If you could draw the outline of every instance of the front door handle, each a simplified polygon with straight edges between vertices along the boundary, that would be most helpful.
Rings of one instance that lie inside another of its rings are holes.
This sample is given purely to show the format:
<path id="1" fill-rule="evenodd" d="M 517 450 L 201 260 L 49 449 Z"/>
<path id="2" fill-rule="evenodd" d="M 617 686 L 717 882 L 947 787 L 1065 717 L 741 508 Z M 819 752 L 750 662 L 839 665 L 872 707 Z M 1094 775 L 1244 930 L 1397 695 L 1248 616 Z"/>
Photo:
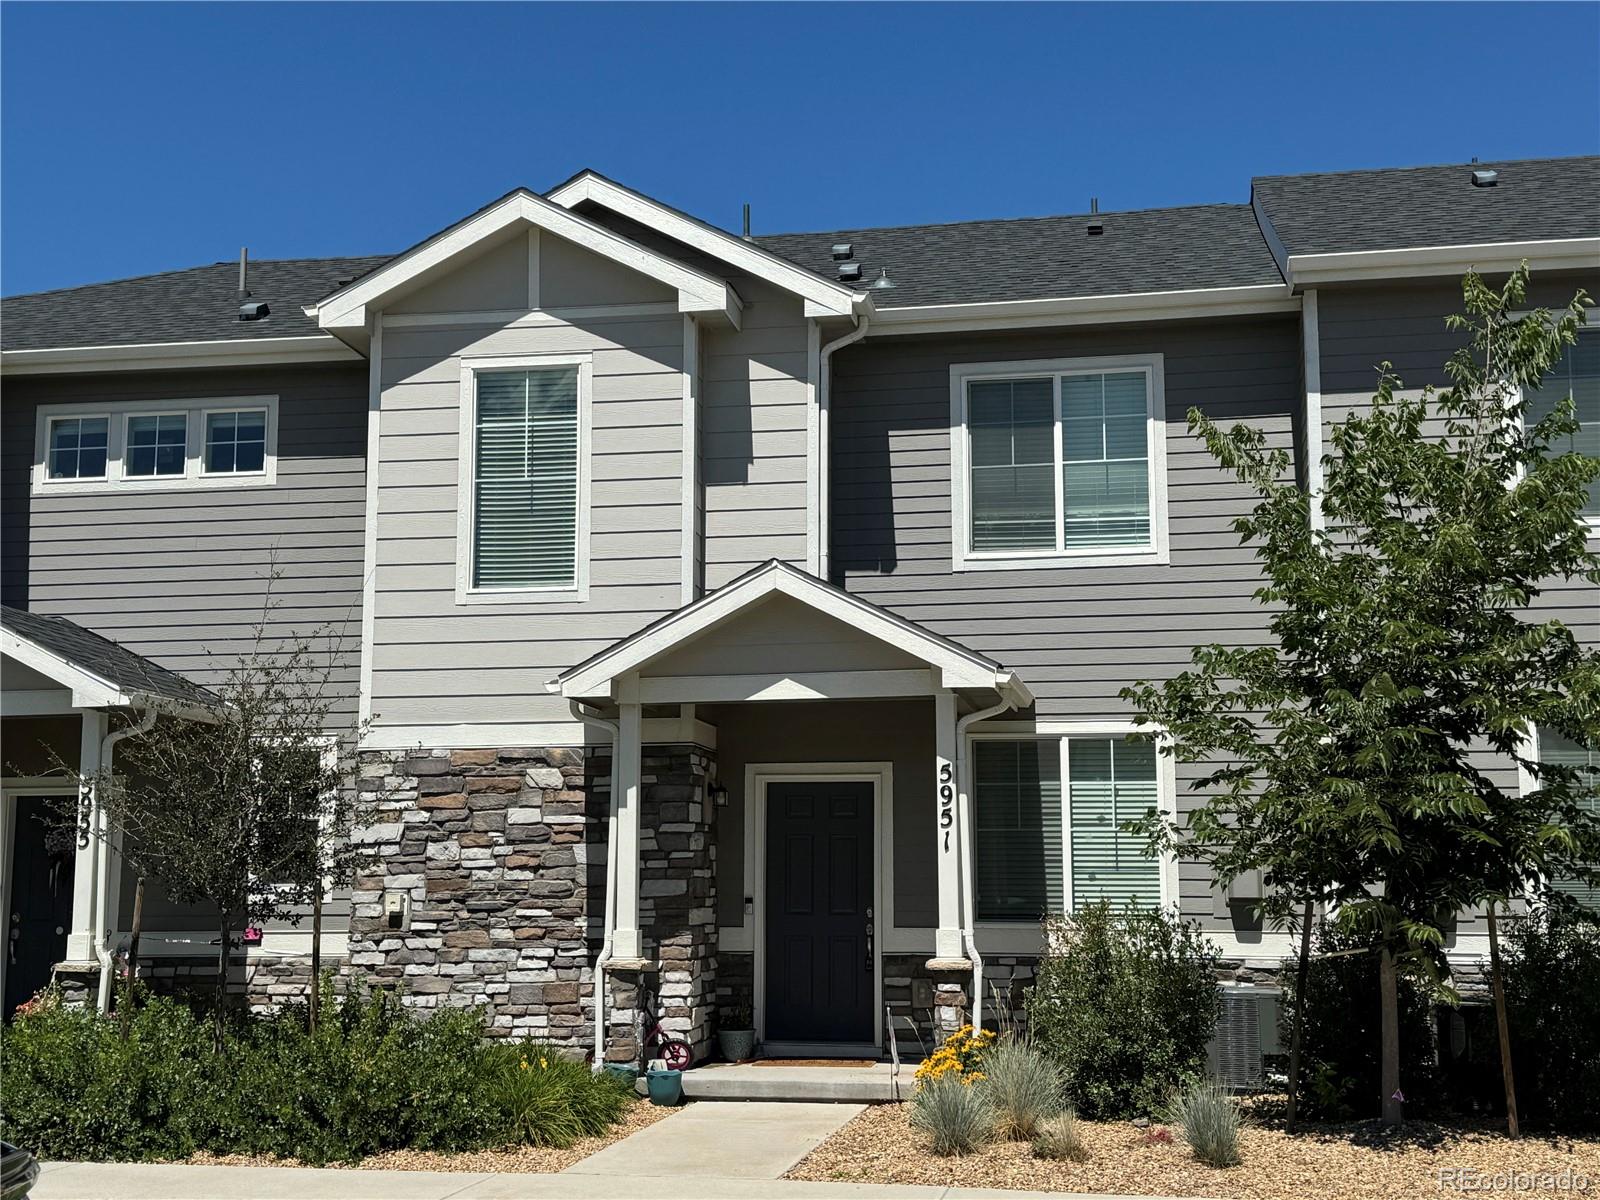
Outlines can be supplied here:
<path id="1" fill-rule="evenodd" d="M 865 944 L 866 949 L 864 969 L 870 974 L 874 969 L 873 938 L 874 934 L 873 911 L 869 907 L 866 911 Z"/>

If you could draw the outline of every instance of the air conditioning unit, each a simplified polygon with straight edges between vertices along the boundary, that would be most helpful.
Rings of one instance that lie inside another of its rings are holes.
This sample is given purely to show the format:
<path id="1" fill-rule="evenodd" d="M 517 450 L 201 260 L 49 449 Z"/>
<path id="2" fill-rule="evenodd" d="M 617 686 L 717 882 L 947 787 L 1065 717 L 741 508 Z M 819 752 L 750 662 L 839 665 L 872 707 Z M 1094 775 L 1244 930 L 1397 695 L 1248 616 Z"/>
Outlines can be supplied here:
<path id="1" fill-rule="evenodd" d="M 1251 1090 L 1263 1087 L 1267 1082 L 1267 1058 L 1281 1054 L 1278 1033 L 1278 993 L 1272 989 L 1249 987 L 1222 987 L 1221 992 L 1222 1007 L 1216 1031 L 1208 1050 L 1211 1075 L 1226 1087 L 1238 1090 Z"/>

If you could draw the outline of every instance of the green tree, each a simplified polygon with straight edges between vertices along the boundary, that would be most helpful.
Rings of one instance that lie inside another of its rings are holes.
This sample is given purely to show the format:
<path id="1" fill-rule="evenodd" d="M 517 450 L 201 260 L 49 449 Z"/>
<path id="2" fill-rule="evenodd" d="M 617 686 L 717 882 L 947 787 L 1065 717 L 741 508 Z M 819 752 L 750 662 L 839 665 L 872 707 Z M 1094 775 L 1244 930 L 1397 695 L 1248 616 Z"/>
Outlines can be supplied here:
<path id="1" fill-rule="evenodd" d="M 1169 754 L 1205 766 L 1195 785 L 1209 796 L 1183 826 L 1149 830 L 1157 840 L 1211 862 L 1222 880 L 1256 868 L 1285 896 L 1337 901 L 1340 925 L 1364 931 L 1377 946 L 1382 1014 L 1382 1114 L 1389 1123 L 1402 1119 L 1396 972 L 1414 971 L 1449 992 L 1439 972 L 1446 929 L 1462 909 L 1538 890 L 1555 875 L 1592 877 L 1600 855 L 1600 820 L 1582 807 L 1574 773 L 1540 768 L 1528 752 L 1534 727 L 1553 728 L 1587 746 L 1600 742 L 1600 655 L 1558 621 L 1538 619 L 1529 606 L 1552 581 L 1600 581 L 1600 558 L 1588 546 L 1582 508 L 1600 459 L 1554 448 L 1577 429 L 1570 400 L 1530 427 L 1524 421 L 1526 390 L 1538 387 L 1576 337 L 1589 301 L 1581 291 L 1561 313 L 1522 313 L 1528 274 L 1523 267 L 1497 291 L 1470 273 L 1463 282 L 1464 313 L 1447 319 L 1464 343 L 1447 365 L 1450 387 L 1409 392 L 1384 363 L 1372 405 L 1335 426 L 1324 466 L 1323 527 L 1314 526 L 1288 456 L 1248 425 L 1223 430 L 1194 409 L 1189 422 L 1217 460 L 1257 494 L 1257 504 L 1234 527 L 1262 562 L 1266 578 L 1256 597 L 1272 610 L 1264 647 L 1197 647 L 1190 670 L 1162 684 L 1143 683 L 1123 691 L 1145 721 L 1166 728 Z M 1505 788 L 1488 765 L 1490 754 L 1513 760 L 1540 780 L 1526 795 Z"/>

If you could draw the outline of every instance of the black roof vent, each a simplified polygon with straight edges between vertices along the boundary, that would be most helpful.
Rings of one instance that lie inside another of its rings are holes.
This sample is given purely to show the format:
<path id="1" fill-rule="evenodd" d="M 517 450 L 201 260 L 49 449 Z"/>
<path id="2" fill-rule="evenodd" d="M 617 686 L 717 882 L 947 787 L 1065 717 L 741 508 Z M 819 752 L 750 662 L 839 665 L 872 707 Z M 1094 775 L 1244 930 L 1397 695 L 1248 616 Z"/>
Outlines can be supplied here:
<path id="1" fill-rule="evenodd" d="M 1499 178 L 1499 172 L 1491 169 L 1477 169 L 1472 172 L 1471 181 L 1473 186 L 1481 188 L 1490 188 L 1496 186 Z"/>
<path id="2" fill-rule="evenodd" d="M 832 258 L 836 261 L 850 260 L 853 256 L 853 243 L 844 242 L 832 244 L 831 251 Z"/>
<path id="3" fill-rule="evenodd" d="M 270 313 L 269 304 L 263 301 L 246 301 L 239 306 L 238 317 L 239 321 L 257 321 L 267 318 Z"/>
<path id="4" fill-rule="evenodd" d="M 858 261 L 842 261 L 837 263 L 837 276 L 842 281 L 856 281 L 862 278 L 862 264 Z"/>
<path id="5" fill-rule="evenodd" d="M 1104 222 L 1096 217 L 1087 223 L 1086 232 L 1088 236 L 1101 236 L 1104 232 Z"/>

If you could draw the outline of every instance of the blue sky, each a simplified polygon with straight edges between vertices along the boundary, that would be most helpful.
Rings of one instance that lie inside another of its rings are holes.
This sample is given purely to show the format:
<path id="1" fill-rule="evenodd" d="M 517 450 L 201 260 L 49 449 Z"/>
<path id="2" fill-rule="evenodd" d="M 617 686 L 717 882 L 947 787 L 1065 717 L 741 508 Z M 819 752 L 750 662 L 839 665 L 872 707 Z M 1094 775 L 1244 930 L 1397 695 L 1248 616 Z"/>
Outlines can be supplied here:
<path id="1" fill-rule="evenodd" d="M 1108 209 L 1246 200 L 1251 174 L 1600 152 L 1600 6 L 1589 4 L 1267 5 L 400 5 L 5 4 L 1 10 L 0 285 L 6 295 L 229 259 L 245 244 L 257 258 L 376 253 L 401 249 L 519 184 L 543 190 L 586 165 L 729 228 L 749 201 L 758 233 L 1084 211 L 1092 194 Z"/>

